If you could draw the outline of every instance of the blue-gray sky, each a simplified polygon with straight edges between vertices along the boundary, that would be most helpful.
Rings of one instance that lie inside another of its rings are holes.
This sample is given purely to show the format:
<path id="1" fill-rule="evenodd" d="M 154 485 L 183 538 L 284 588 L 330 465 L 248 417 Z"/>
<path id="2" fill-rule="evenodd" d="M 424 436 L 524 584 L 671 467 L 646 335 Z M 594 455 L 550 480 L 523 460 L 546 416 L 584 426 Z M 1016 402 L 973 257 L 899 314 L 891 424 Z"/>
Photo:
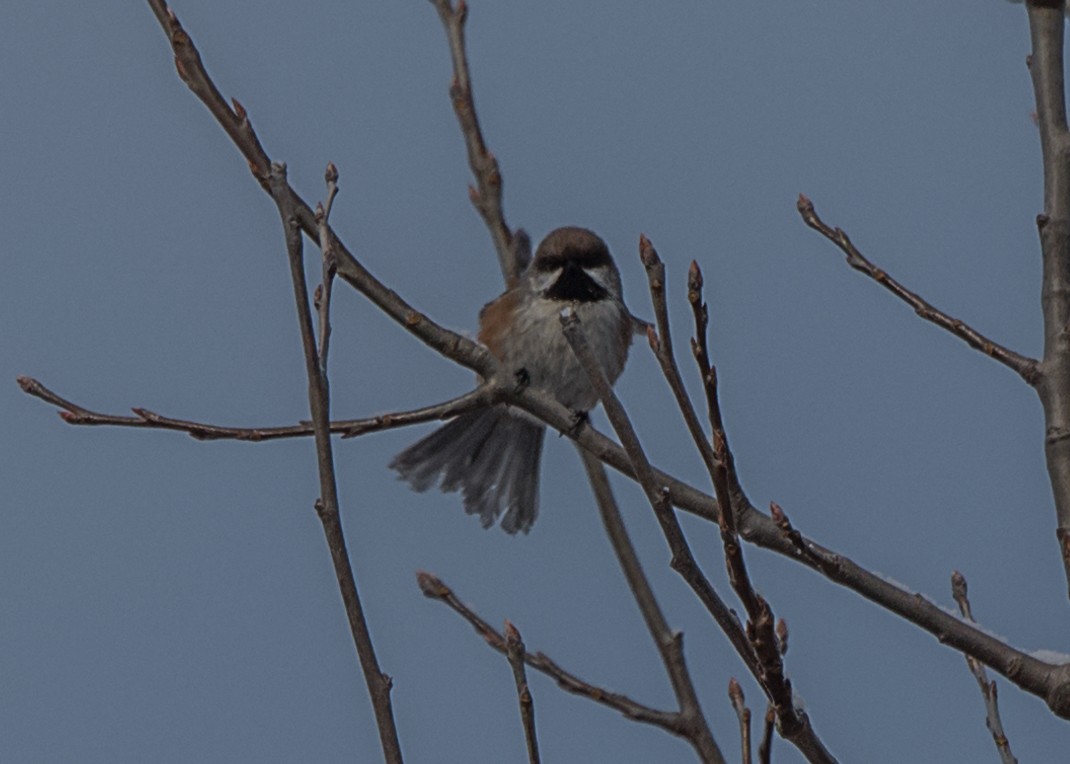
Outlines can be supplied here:
<path id="1" fill-rule="evenodd" d="M 872 259 L 944 309 L 1025 354 L 1041 352 L 1036 214 L 1040 209 L 1040 159 L 1025 58 L 1029 44 L 1023 8 L 1000 2 L 594 3 L 472 1 L 468 33 L 476 96 L 488 141 L 502 162 L 507 219 L 539 237 L 560 224 L 588 225 L 606 238 L 620 263 L 631 308 L 650 315 L 636 243 L 644 231 L 668 263 L 678 344 L 686 348 L 685 270 L 692 257 L 705 269 L 725 414 L 743 480 L 756 503 L 778 501 L 805 533 L 950 607 L 949 574 L 964 571 L 981 622 L 1024 649 L 1066 650 L 1070 621 L 1043 458 L 1041 412 L 1032 392 L 1010 372 L 929 325 L 843 264 L 840 254 L 800 222 L 793 205 L 802 191 Z M 17 391 L 15 374 L 32 375 L 91 408 L 119 412 L 132 405 L 225 424 L 277 424 L 306 417 L 305 381 L 277 213 L 221 130 L 176 76 L 164 36 L 144 3 L 13 3 L 0 26 L 0 202 L 5 211 L 0 471 L 0 757 L 4 762 L 375 761 L 381 754 L 313 501 L 318 491 L 311 443 L 198 443 L 180 434 L 64 426 L 49 408 Z M 419 596 L 413 572 L 433 570 L 492 623 L 513 619 L 529 644 L 593 681 L 654 705 L 671 705 L 670 687 L 606 541 L 573 450 L 564 439 L 548 438 L 540 519 L 526 538 L 480 529 L 454 495 L 414 495 L 385 468 L 390 456 L 427 428 L 341 442 L 336 450 L 345 528 L 380 659 L 395 680 L 394 707 L 409 762 L 523 761 L 523 742 L 509 667 L 448 610 Z M 448 98 L 448 48 L 434 10 L 422 0 L 385 3 L 177 0 L 175 7 L 224 93 L 243 101 L 271 157 L 289 162 L 291 181 L 309 199 L 321 198 L 323 165 L 332 159 L 343 174 L 333 222 L 366 267 L 446 326 L 473 331 L 479 306 L 501 290 L 489 238 L 467 200 L 468 167 Z M 796 565 L 749 548 L 755 582 L 792 628 L 788 670 L 820 734 L 842 761 L 996 761 L 979 693 L 961 657 L 897 618 Z M 337 290 L 332 364 L 335 413 L 349 418 L 421 405 L 463 392 L 472 382 L 343 287 Z M 668 565 L 668 552 L 638 488 L 618 480 L 620 502 L 672 625 L 685 632 L 688 657 L 716 736 L 733 760 L 739 743 L 725 685 L 746 671 Z M 686 744 L 561 691 L 537 674 L 531 680 L 547 762 L 691 762 Z M 640 344 L 618 386 L 654 461 L 700 486 L 706 480 L 650 353 Z M 1070 733 L 1039 701 L 1000 681 L 1005 727 L 1022 762 L 1057 761 Z M 718 585 L 725 589 L 716 529 L 686 521 L 694 546 Z M 761 714 L 758 688 L 744 681 L 748 699 Z M 801 760 L 781 741 L 775 761 Z"/>

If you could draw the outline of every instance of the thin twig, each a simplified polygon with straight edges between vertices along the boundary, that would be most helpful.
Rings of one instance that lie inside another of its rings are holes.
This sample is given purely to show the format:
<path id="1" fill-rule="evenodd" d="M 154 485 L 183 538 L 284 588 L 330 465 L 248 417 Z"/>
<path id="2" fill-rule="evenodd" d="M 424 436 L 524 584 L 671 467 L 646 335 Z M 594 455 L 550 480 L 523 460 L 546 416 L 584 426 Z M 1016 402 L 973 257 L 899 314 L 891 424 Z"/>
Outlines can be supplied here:
<path id="1" fill-rule="evenodd" d="M 248 428 L 230 427 L 170 417 L 139 407 L 133 409 L 135 416 L 105 414 L 90 410 L 61 396 L 31 377 L 18 377 L 17 381 L 24 392 L 59 408 L 60 417 L 70 425 L 117 426 L 147 429 L 157 429 L 183 432 L 198 440 L 234 440 L 248 442 L 261 442 L 314 435 L 315 429 L 309 421 L 296 425 Z M 395 412 L 359 419 L 331 421 L 329 430 L 346 438 L 432 421 L 447 419 L 465 412 L 491 404 L 500 398 L 503 391 L 495 384 L 487 383 L 466 394 L 441 403 L 406 411 Z"/>
<path id="2" fill-rule="evenodd" d="M 502 204 L 502 178 L 497 160 L 492 152 L 486 146 L 475 108 L 467 57 L 464 31 L 468 10 L 465 0 L 459 0 L 455 6 L 448 0 L 431 0 L 437 11 L 447 34 L 452 61 L 453 73 L 449 94 L 466 144 L 469 164 L 477 185 L 469 187 L 469 198 L 481 216 L 491 235 L 507 287 L 517 284 L 522 265 L 513 241 L 513 235 L 505 221 Z"/>
<path id="3" fill-rule="evenodd" d="M 354 578 L 340 521 L 339 506 L 329 426 L 329 396 L 328 381 L 318 356 L 304 272 L 302 235 L 286 179 L 286 166 L 280 163 L 272 163 L 270 172 L 269 186 L 282 220 L 306 367 L 310 411 L 314 428 L 321 496 L 314 504 L 324 529 L 364 678 L 371 698 L 385 760 L 391 764 L 401 764 L 402 756 L 390 696 L 392 679 L 380 669 Z"/>
<path id="4" fill-rule="evenodd" d="M 729 684 L 728 695 L 739 722 L 741 743 L 741 754 L 743 764 L 751 764 L 752 760 L 751 747 L 751 710 L 746 707 L 744 695 L 741 686 L 735 678 L 731 678 Z"/>
<path id="5" fill-rule="evenodd" d="M 640 258 L 646 270 L 657 329 L 655 334 L 654 327 L 649 327 L 647 331 L 648 341 L 660 365 L 698 451 L 711 476 L 715 468 L 715 459 L 712 446 L 705 434 L 693 404 L 684 385 L 675 356 L 670 329 L 665 291 L 665 267 L 653 245 L 645 235 L 640 235 Z"/>
<path id="6" fill-rule="evenodd" d="M 431 421 L 448 419 L 466 412 L 493 404 L 505 395 L 506 390 L 493 381 L 481 385 L 472 391 L 439 404 L 407 411 L 390 413 L 360 420 L 341 421 L 337 423 L 344 439 L 393 428 Z"/>
<path id="7" fill-rule="evenodd" d="M 533 698 L 527 682 L 525 670 L 525 660 L 526 650 L 519 631 L 510 621 L 506 620 L 503 629 L 506 646 L 506 653 L 508 661 L 512 668 L 517 691 L 521 717 L 526 739 L 529 760 L 529 764 L 539 764 L 540 759 L 536 731 Z"/>
<path id="8" fill-rule="evenodd" d="M 999 710 L 996 681 L 988 679 L 986 671 L 980 662 L 967 655 L 966 660 L 970 670 L 977 682 L 985 704 L 986 714 L 986 725 L 992 737 L 1000 756 L 1002 764 L 1017 764 L 1017 760 L 1011 751 L 1010 744 L 1003 727 Z M 972 611 L 968 598 L 966 578 L 958 571 L 954 571 L 951 578 L 952 593 L 963 617 L 970 622 L 974 622 Z"/>
<path id="9" fill-rule="evenodd" d="M 315 217 L 322 256 L 322 280 L 315 293 L 317 297 L 314 301 L 318 316 L 320 329 L 318 354 L 321 370 L 326 375 L 331 330 L 330 317 L 330 306 L 333 284 L 337 271 L 337 260 L 329 231 L 329 219 L 334 200 L 338 190 L 338 171 L 333 162 L 329 162 L 325 172 L 325 181 L 327 188 L 327 197 L 324 203 L 316 204 Z"/>
<path id="10" fill-rule="evenodd" d="M 719 402 L 718 375 L 708 350 L 709 309 L 702 296 L 703 278 L 697 263 L 693 261 L 688 274 L 688 300 L 692 307 L 695 327 L 692 349 L 703 383 L 712 433 L 714 460 L 710 475 L 720 509 L 719 524 L 725 561 L 730 582 L 748 615 L 747 636 L 760 666 L 759 681 L 778 717 L 780 734 L 799 748 L 810 761 L 832 761 L 832 756 L 813 729 L 806 713 L 797 707 L 791 682 L 786 674 L 782 658 L 784 650 L 775 630 L 776 622 L 770 604 L 754 587 L 748 571 L 738 531 L 739 510 L 747 505 L 734 464 Z"/>
<path id="11" fill-rule="evenodd" d="M 639 703 L 626 696 L 591 684 L 562 668 L 542 652 L 533 653 L 524 651 L 524 664 L 553 679 L 562 689 L 610 708 L 630 719 L 661 728 L 677 736 L 683 736 L 678 714 L 653 708 Z M 417 581 L 424 595 L 445 604 L 469 623 L 488 645 L 503 655 L 507 653 L 506 638 L 459 599 L 450 587 L 433 574 L 421 571 L 417 575 Z"/>
<path id="12" fill-rule="evenodd" d="M 830 227 L 819 218 L 811 201 L 805 195 L 800 195 L 796 206 L 805 224 L 820 233 L 841 249 L 846 256 L 848 265 L 868 276 L 912 307 L 920 317 L 944 329 L 965 342 L 971 347 L 998 361 L 1014 371 L 1032 386 L 1038 383 L 1040 377 L 1037 360 L 1022 355 L 999 344 L 981 334 L 961 320 L 947 315 L 901 284 L 871 262 L 856 248 L 842 229 Z"/>
<path id="13" fill-rule="evenodd" d="M 773 628 L 774 620 L 768 604 L 753 588 L 745 563 L 736 525 L 737 506 L 746 506 L 724 428 L 718 397 L 716 368 L 710 361 L 707 343 L 708 323 L 708 307 L 702 299 L 702 274 L 696 262 L 692 261 L 688 276 L 688 298 L 695 319 L 695 332 L 692 348 L 703 382 L 712 434 L 712 446 L 703 433 L 692 403 L 683 385 L 673 351 L 665 292 L 665 266 L 647 237 L 640 237 L 641 259 L 646 269 L 658 331 L 657 340 L 652 336 L 651 343 L 710 476 L 720 507 L 719 522 L 729 579 L 749 617 L 746 634 L 749 649 L 736 645 L 781 717 L 781 729 L 785 737 L 813 753 L 816 761 L 830 755 L 793 703 L 791 683 L 785 675 Z"/>

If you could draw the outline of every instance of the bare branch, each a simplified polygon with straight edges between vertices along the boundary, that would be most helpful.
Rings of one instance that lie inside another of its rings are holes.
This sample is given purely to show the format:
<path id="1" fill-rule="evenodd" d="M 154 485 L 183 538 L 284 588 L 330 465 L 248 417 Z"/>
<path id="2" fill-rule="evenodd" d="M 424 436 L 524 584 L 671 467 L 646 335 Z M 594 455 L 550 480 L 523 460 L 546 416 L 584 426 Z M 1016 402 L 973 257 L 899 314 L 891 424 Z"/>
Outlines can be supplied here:
<path id="1" fill-rule="evenodd" d="M 907 288 L 872 263 L 856 248 L 842 229 L 829 227 L 818 216 L 811 201 L 801 194 L 796 206 L 804 222 L 839 247 L 846 256 L 849 266 L 865 274 L 912 307 L 920 317 L 946 330 L 972 347 L 1006 366 L 1014 371 L 1032 386 L 1037 385 L 1040 378 L 1037 360 L 1019 354 L 997 343 L 981 334 L 961 320 L 952 317 L 941 311 Z"/>
<path id="2" fill-rule="evenodd" d="M 803 537 L 801 533 L 794 528 L 783 509 L 775 502 L 770 502 L 770 515 L 773 521 L 799 555 L 803 557 L 814 567 L 820 570 L 831 578 L 836 574 L 841 561 L 837 556 L 824 553 Z"/>
<path id="3" fill-rule="evenodd" d="M 892 584 L 845 557 L 801 536 L 802 543 L 827 562 L 819 565 L 814 558 L 800 552 L 771 519 L 748 503 L 738 509 L 739 533 L 745 540 L 793 559 L 820 572 L 834 582 L 852 590 L 918 626 L 952 648 L 975 657 L 1028 692 L 1043 698 L 1059 717 L 1070 718 L 1070 667 L 1049 665 L 952 616 L 923 597 Z M 462 335 L 449 332 L 413 308 L 369 273 L 331 231 L 332 242 L 337 248 L 339 275 L 380 309 L 431 348 L 490 380 L 498 366 L 487 350 Z M 243 111 L 233 113 L 211 82 L 191 41 L 162 0 L 148 0 L 170 41 L 180 75 L 204 103 L 248 161 L 258 182 L 269 165 Z M 507 400 L 569 436 L 597 458 L 630 477 L 634 476 L 625 451 L 589 426 L 575 430 L 572 415 L 549 395 L 533 389 L 509 396 Z M 1070 448 L 1070 426 L 1059 425 L 1048 417 L 1048 460 L 1065 466 L 1068 474 L 1053 479 L 1060 522 L 1060 538 L 1070 567 L 1070 460 L 1059 449 Z M 710 496 L 660 471 L 654 472 L 659 482 L 668 487 L 673 505 L 711 521 L 718 520 L 717 505 Z M 314 215 L 305 202 L 290 189 L 301 228 L 312 237 L 319 237 Z M 1061 66 L 1042 65 L 1046 78 L 1058 76 L 1061 90 Z M 1061 222 L 1042 232 L 1042 238 L 1057 236 Z M 1062 235 L 1061 241 L 1070 247 L 1070 235 Z M 1061 35 L 1050 30 L 1044 33 L 1045 38 Z M 1060 258 L 1070 268 L 1070 256 Z M 1045 84 L 1045 94 L 1053 90 Z"/>
<path id="4" fill-rule="evenodd" d="M 453 69 L 453 77 L 450 88 L 450 97 L 465 140 L 470 168 L 478 186 L 469 188 L 469 197 L 484 221 L 491 235 L 507 287 L 517 284 L 521 269 L 525 263 L 523 249 L 514 247 L 513 235 L 505 221 L 502 205 L 502 179 L 496 157 L 487 149 L 476 113 L 466 52 L 464 30 L 468 9 L 465 0 L 459 0 L 454 8 L 451 0 L 432 0 L 448 36 Z"/>
<path id="5" fill-rule="evenodd" d="M 338 170 L 333 162 L 329 162 L 325 172 L 325 181 L 327 188 L 327 197 L 325 203 L 318 204 L 315 211 L 315 217 L 322 256 L 322 281 L 315 293 L 316 297 L 314 301 L 318 316 L 320 329 L 318 355 L 322 372 L 326 374 L 331 331 L 330 318 L 330 306 L 333 284 L 337 271 L 337 262 L 332 243 L 332 238 L 329 234 L 329 217 L 337 191 Z"/>
<path id="6" fill-rule="evenodd" d="M 304 272 L 302 236 L 286 177 L 285 164 L 273 163 L 270 170 L 269 183 L 271 193 L 276 203 L 283 225 L 308 380 L 308 397 L 315 437 L 320 485 L 320 498 L 314 504 L 324 529 L 364 678 L 371 698 L 385 759 L 391 764 L 401 764 L 402 758 L 390 697 L 392 679 L 380 669 L 355 582 L 340 521 L 339 506 L 329 427 L 329 396 L 328 383 L 316 345 Z"/>
<path id="7" fill-rule="evenodd" d="M 141 408 L 133 408 L 135 416 L 112 415 L 92 411 L 58 395 L 35 379 L 28 377 L 18 377 L 17 381 L 25 393 L 61 408 L 59 414 L 64 421 L 71 425 L 117 426 L 185 432 L 196 440 L 235 440 L 249 442 L 260 442 L 314 435 L 314 428 L 310 422 L 303 422 L 297 425 L 250 428 L 229 427 L 169 417 Z M 493 403 L 501 397 L 502 392 L 496 385 L 485 384 L 468 393 L 441 403 L 412 410 L 383 414 L 367 418 L 332 421 L 329 426 L 331 433 L 340 433 L 345 438 L 431 421 L 442 420 Z"/>
<path id="8" fill-rule="evenodd" d="M 997 687 L 995 681 L 988 680 L 984 667 L 979 661 L 967 655 L 966 661 L 979 686 L 986 707 L 986 725 L 991 734 L 1003 764 L 1017 764 L 1017 760 L 1011 751 L 1009 741 L 1003 728 L 998 705 Z M 954 571 L 951 578 L 952 594 L 964 618 L 969 621 L 974 621 L 967 593 L 967 581 L 959 571 Z"/>
<path id="9" fill-rule="evenodd" d="M 1064 74 L 1064 2 L 1032 0 L 1026 3 L 1033 49 L 1028 60 L 1035 97 L 1037 121 L 1040 133 L 1044 184 L 1044 209 L 1037 219 L 1042 253 L 1043 273 L 1041 301 L 1044 325 L 1044 354 L 1041 366 L 1044 375 L 1036 386 L 1045 416 L 1045 455 L 1056 508 L 1057 524 L 1056 532 L 1067 581 L 1070 587 L 1070 336 L 1065 329 L 1070 323 L 1070 169 L 1067 159 L 1070 154 L 1070 134 L 1067 127 Z"/>
<path id="10" fill-rule="evenodd" d="M 679 720 L 685 736 L 705 762 L 724 762 L 723 757 L 714 739 L 703 714 L 687 667 L 682 645 L 683 634 L 670 630 L 629 537 L 603 465 L 587 452 L 581 451 L 581 456 L 603 523 L 628 584 L 661 657 L 679 705 Z"/>
<path id="11" fill-rule="evenodd" d="M 696 323 L 692 349 L 703 381 L 712 433 L 712 447 L 705 437 L 691 401 L 684 388 L 673 352 L 664 285 L 665 268 L 655 249 L 645 237 L 640 238 L 640 255 L 647 272 L 658 332 L 657 338 L 651 333 L 650 340 L 696 445 L 706 465 L 718 500 L 721 537 L 730 581 L 748 615 L 745 643 L 737 625 L 726 632 L 746 664 L 759 682 L 780 718 L 781 734 L 800 748 L 811 761 L 832 761 L 832 757 L 817 736 L 806 715 L 795 707 L 791 684 L 785 674 L 774 629 L 774 619 L 769 605 L 753 588 L 746 567 L 736 524 L 736 507 L 746 504 L 728 444 L 718 400 L 716 368 L 710 363 L 707 346 L 708 308 L 702 300 L 702 274 L 696 262 L 692 261 L 688 277 L 688 297 Z M 681 555 L 690 555 L 689 551 L 681 550 Z"/>
<path id="12" fill-rule="evenodd" d="M 692 350 L 703 382 L 712 432 L 714 459 L 711 477 L 720 509 L 719 524 L 726 565 L 730 582 L 748 614 L 747 635 L 760 667 L 759 680 L 777 715 L 781 735 L 799 748 L 810 761 L 829 761 L 833 758 L 813 729 L 807 714 L 796 706 L 791 682 L 786 675 L 782 658 L 787 642 L 776 637 L 774 616 L 768 601 L 754 589 L 746 564 L 738 532 L 737 514 L 746 501 L 735 469 L 719 403 L 717 368 L 712 364 L 708 348 L 708 308 L 702 298 L 703 277 L 697 263 L 692 261 L 688 278 L 688 297 L 696 324 Z"/>
<path id="13" fill-rule="evenodd" d="M 776 716 L 772 705 L 768 706 L 764 716 L 762 737 L 758 750 L 758 760 L 759 764 L 770 764 L 774 726 Z"/>
<path id="14" fill-rule="evenodd" d="M 731 678 L 729 684 L 728 694 L 739 723 L 740 729 L 742 764 L 751 764 L 752 760 L 751 749 L 751 710 L 746 707 L 744 695 L 741 687 L 736 678 Z"/>
<path id="15" fill-rule="evenodd" d="M 623 443 L 630 469 L 627 473 L 639 482 L 651 505 L 672 553 L 671 565 L 691 587 L 752 671 L 757 671 L 750 649 L 737 618 L 718 595 L 697 564 L 673 510 L 672 490 L 664 480 L 665 475 L 651 466 L 622 405 L 613 392 L 589 346 L 575 311 L 567 310 L 563 313 L 562 322 L 565 336 L 600 397 L 612 425 Z"/>
<path id="16" fill-rule="evenodd" d="M 163 0 L 147 0 L 150 6 L 164 30 L 168 35 L 175 57 L 175 63 L 179 76 L 206 106 L 231 139 L 241 150 L 249 164 L 250 171 L 264 190 L 270 194 L 269 184 L 270 161 L 251 126 L 244 108 L 235 98 L 229 105 L 206 73 L 198 51 L 181 25 L 173 11 Z"/>
<path id="17" fill-rule="evenodd" d="M 504 626 L 504 632 L 506 647 L 506 654 L 513 671 L 529 758 L 529 764 L 539 764 L 540 759 L 539 755 L 532 695 L 528 686 L 525 671 L 525 647 L 520 634 L 516 627 L 506 619 Z"/>
<path id="18" fill-rule="evenodd" d="M 590 348 L 578 316 L 574 310 L 566 309 L 562 316 L 563 331 L 572 349 L 600 398 L 612 425 L 622 442 L 634 475 L 647 496 L 672 553 L 671 566 L 686 580 L 747 663 L 750 651 L 737 619 L 716 592 L 697 564 L 673 510 L 670 491 L 650 464 L 622 404 L 617 398 Z"/>
<path id="19" fill-rule="evenodd" d="M 506 392 L 494 383 L 485 383 L 472 391 L 442 403 L 402 412 L 391 413 L 361 420 L 353 420 L 337 422 L 344 439 L 393 428 L 431 421 L 448 419 L 466 412 L 492 404 L 501 398 Z"/>
<path id="20" fill-rule="evenodd" d="M 612 692 L 588 683 L 562 668 L 542 652 L 534 654 L 524 651 L 524 664 L 551 678 L 564 690 L 589 699 L 617 711 L 627 718 L 661 728 L 677 736 L 685 736 L 677 713 L 655 709 L 636 702 L 624 695 Z M 469 623 L 488 645 L 503 655 L 507 653 L 506 638 L 457 598 L 453 590 L 433 574 L 421 571 L 417 575 L 417 581 L 424 595 L 444 603 Z"/>
<path id="21" fill-rule="evenodd" d="M 978 659 L 1026 691 L 1045 699 L 1057 715 L 1070 719 L 1070 669 L 1049 665 L 952 616 L 925 598 L 901 588 L 863 568 L 849 558 L 799 534 L 793 542 L 771 518 L 748 504 L 740 512 L 740 535 L 748 541 L 809 566 L 836 584 L 849 588 L 935 636 L 941 642 Z M 18 378 L 25 392 L 62 408 L 61 417 L 74 424 L 107 424 L 136 427 L 179 430 L 205 439 L 224 438 L 252 441 L 282 437 L 309 436 L 310 425 L 245 430 L 171 419 L 138 408 L 139 417 L 120 417 L 92 412 L 59 396 L 30 378 Z M 534 388 L 517 394 L 515 390 L 502 391 L 502 400 L 523 409 L 560 431 L 603 462 L 634 480 L 633 470 L 623 449 L 590 426 L 575 429 L 573 415 L 550 395 Z M 358 434 L 447 417 L 482 404 L 476 400 L 478 390 L 446 403 L 396 414 L 334 423 L 333 430 L 340 433 L 352 428 Z M 713 498 L 660 470 L 654 470 L 657 480 L 668 488 L 673 505 L 704 519 L 717 523 L 718 509 Z M 462 365 L 471 358 L 460 334 L 456 343 L 448 341 L 441 346 L 417 333 L 425 343 Z"/>
<path id="22" fill-rule="evenodd" d="M 648 341 L 657 358 L 691 435 L 709 474 L 713 474 L 715 467 L 715 458 L 711 443 L 704 433 L 696 411 L 683 383 L 673 349 L 665 292 L 665 266 L 649 239 L 640 235 L 640 258 L 646 270 L 657 329 L 656 334 L 653 327 L 648 327 L 647 332 Z"/>
<path id="23" fill-rule="evenodd" d="M 809 556 L 801 554 L 770 518 L 749 504 L 738 509 L 739 534 L 749 542 L 785 555 L 817 570 L 833 581 L 852 589 L 933 634 L 940 642 L 972 655 L 1022 688 L 1045 699 L 1050 709 L 1059 717 L 1070 718 L 1070 665 L 1051 665 L 1037 659 L 950 615 L 921 595 L 899 587 L 865 569 L 845 556 L 835 553 L 804 537 L 801 542 L 812 549 L 813 554 L 827 562 L 820 566 Z M 716 504 L 706 495 L 658 471 L 654 471 L 655 478 L 666 486 L 673 504 L 709 519 L 717 519 Z M 593 428 L 586 426 L 575 432 L 563 431 L 593 453 L 601 460 L 634 479 L 638 467 L 622 461 L 620 447 L 603 448 L 602 436 L 593 437 Z M 526 391 L 519 404 L 527 411 L 551 423 L 554 405 L 538 391 Z M 588 348 L 586 355 L 599 375 L 606 382 Z M 595 377 L 593 381 L 599 391 L 608 390 L 610 399 L 620 405 L 607 386 L 599 388 Z M 611 406 L 606 407 L 612 423 Z"/>
<path id="24" fill-rule="evenodd" d="M 822 574 L 830 580 L 851 589 L 932 634 L 939 642 L 974 657 L 1021 688 L 1044 699 L 1053 713 L 1062 718 L 1070 718 L 1070 664 L 1053 665 L 1042 661 L 949 614 L 919 593 L 912 592 L 870 572 L 845 556 L 834 552 L 796 532 L 777 505 L 773 511 L 781 517 L 788 532 L 783 531 L 773 519 L 747 505 L 741 514 L 740 534 L 752 543 L 790 557 Z"/>
<path id="25" fill-rule="evenodd" d="M 206 71 L 198 51 L 172 11 L 162 0 L 147 0 L 167 35 L 175 56 L 176 68 L 180 77 L 206 106 L 248 162 L 252 174 L 264 190 L 270 193 L 268 178 L 271 162 L 252 128 L 245 110 L 236 100 L 232 108 L 225 101 Z M 399 296 L 380 282 L 354 257 L 328 225 L 331 247 L 337 261 L 338 275 L 362 294 L 387 315 L 430 346 L 446 354 L 453 360 L 489 378 L 496 368 L 496 362 L 484 348 L 466 337 L 446 330 L 412 307 Z M 319 243 L 320 234 L 314 211 L 287 183 L 285 190 L 294 209 L 294 215 L 305 234 Z"/>

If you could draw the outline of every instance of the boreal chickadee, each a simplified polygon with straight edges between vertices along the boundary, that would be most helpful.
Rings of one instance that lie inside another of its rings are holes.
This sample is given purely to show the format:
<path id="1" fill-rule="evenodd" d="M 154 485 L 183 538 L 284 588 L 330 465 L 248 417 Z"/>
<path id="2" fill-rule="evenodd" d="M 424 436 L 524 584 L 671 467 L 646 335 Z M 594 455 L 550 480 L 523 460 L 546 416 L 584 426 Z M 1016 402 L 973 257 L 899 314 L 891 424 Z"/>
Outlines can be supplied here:
<path id="1" fill-rule="evenodd" d="M 554 395 L 558 402 L 581 415 L 594 407 L 599 399 L 561 331 L 560 312 L 570 305 L 579 315 L 591 347 L 611 384 L 623 371 L 633 331 L 632 316 L 622 302 L 620 274 L 604 241 L 592 231 L 577 227 L 561 227 L 546 235 L 518 284 L 482 308 L 478 338 L 511 374 Z M 461 491 L 466 512 L 479 516 L 484 527 L 489 527 L 504 513 L 500 526 L 509 534 L 529 530 L 538 512 L 538 476 L 545 426 L 527 414 L 500 404 L 460 415 L 395 456 L 389 465 L 419 493 L 440 482 L 442 492 Z"/>

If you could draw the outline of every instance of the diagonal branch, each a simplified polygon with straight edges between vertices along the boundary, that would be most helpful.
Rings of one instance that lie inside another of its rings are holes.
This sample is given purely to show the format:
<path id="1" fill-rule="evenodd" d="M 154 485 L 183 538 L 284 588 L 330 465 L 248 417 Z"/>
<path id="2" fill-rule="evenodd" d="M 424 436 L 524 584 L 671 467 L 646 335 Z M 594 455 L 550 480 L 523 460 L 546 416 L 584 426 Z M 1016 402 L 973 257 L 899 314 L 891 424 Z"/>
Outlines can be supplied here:
<path id="1" fill-rule="evenodd" d="M 196 96 L 202 101 L 246 159 L 251 172 L 262 188 L 270 194 L 269 177 L 271 162 L 256 134 L 243 107 L 235 100 L 229 106 L 207 73 L 198 51 L 175 15 L 163 0 L 147 0 L 167 36 L 173 51 L 178 74 Z M 486 349 L 469 339 L 443 328 L 412 307 L 393 291 L 377 280 L 352 254 L 328 224 L 329 244 L 337 262 L 338 275 L 390 317 L 433 348 L 451 348 L 453 360 L 489 378 L 497 366 Z M 288 196 L 296 219 L 302 231 L 321 246 L 319 227 L 314 210 L 287 184 L 280 191 Z"/>
<path id="2" fill-rule="evenodd" d="M 997 687 L 995 681 L 988 680 L 984 667 L 974 658 L 966 655 L 966 661 L 980 688 L 986 709 L 986 725 L 992 736 L 1000 756 L 1002 764 L 1018 764 L 1016 758 L 1011 751 L 1009 741 L 1003 728 L 998 705 Z M 973 623 L 972 610 L 968 599 L 966 578 L 956 569 L 951 578 L 953 597 L 959 607 L 963 618 Z"/>
<path id="3" fill-rule="evenodd" d="M 402 756 L 390 696 L 392 679 L 380 670 L 354 578 L 339 515 L 339 506 L 329 427 L 329 389 L 323 361 L 318 355 L 304 272 L 302 236 L 286 179 L 285 164 L 272 163 L 269 177 L 269 187 L 277 206 L 283 225 L 308 380 L 308 397 L 314 430 L 320 486 L 320 498 L 314 503 L 324 529 L 361 667 L 372 702 L 385 759 L 390 764 L 401 764 Z"/>
<path id="4" fill-rule="evenodd" d="M 752 671 L 756 669 L 752 652 L 742 636 L 739 622 L 714 589 L 698 565 L 672 507 L 669 491 L 660 484 L 624 409 L 614 393 L 598 361 L 590 347 L 577 312 L 570 308 L 563 311 L 561 318 L 563 334 L 599 397 L 614 429 L 621 440 L 635 475 L 650 503 L 672 553 L 671 566 L 689 585 L 714 618 Z M 687 686 L 682 684 L 676 689 L 682 712 L 703 719 L 697 698 L 687 696 Z M 589 476 L 595 481 L 589 468 Z M 585 465 L 591 460 L 585 458 Z"/>
<path id="5" fill-rule="evenodd" d="M 627 718 L 661 728 L 677 736 L 683 736 L 684 732 L 680 723 L 679 714 L 660 710 L 638 703 L 628 697 L 591 684 L 562 668 L 542 652 L 534 653 L 524 651 L 524 664 L 551 678 L 564 690 L 589 699 L 619 712 Z M 490 647 L 503 654 L 507 654 L 506 638 L 460 600 L 451 588 L 431 573 L 419 572 L 416 579 L 424 596 L 444 603 L 468 622 Z"/>
<path id="6" fill-rule="evenodd" d="M 678 714 L 684 737 L 689 741 L 705 762 L 725 762 L 713 737 L 701 709 L 686 662 L 682 645 L 683 635 L 670 629 L 628 534 L 603 465 L 588 453 L 581 451 L 581 458 L 594 494 L 605 529 L 623 572 L 668 674 L 679 706 Z"/>
<path id="7" fill-rule="evenodd" d="M 796 206 L 804 222 L 836 245 L 846 256 L 848 265 L 868 276 L 914 309 L 920 317 L 946 330 L 972 347 L 1006 366 L 1014 371 L 1032 386 L 1037 385 L 1040 377 L 1037 361 L 1007 348 L 981 334 L 961 320 L 952 317 L 936 308 L 869 261 L 854 245 L 842 229 L 830 227 L 819 218 L 811 201 L 801 194 Z"/>
<path id="8" fill-rule="evenodd" d="M 437 11 L 447 34 L 453 69 L 453 77 L 450 88 L 450 97 L 465 141 L 470 168 L 476 180 L 477 187 L 469 186 L 469 198 L 481 216 L 491 235 L 507 287 L 512 287 L 517 283 L 520 273 L 527 262 L 522 240 L 514 243 L 514 236 L 505 221 L 502 204 L 502 179 L 497 160 L 485 143 L 475 108 L 465 43 L 465 26 L 468 10 L 465 0 L 459 0 L 455 7 L 450 0 L 431 0 Z M 530 241 L 528 245 L 527 257 L 530 257 Z"/>

